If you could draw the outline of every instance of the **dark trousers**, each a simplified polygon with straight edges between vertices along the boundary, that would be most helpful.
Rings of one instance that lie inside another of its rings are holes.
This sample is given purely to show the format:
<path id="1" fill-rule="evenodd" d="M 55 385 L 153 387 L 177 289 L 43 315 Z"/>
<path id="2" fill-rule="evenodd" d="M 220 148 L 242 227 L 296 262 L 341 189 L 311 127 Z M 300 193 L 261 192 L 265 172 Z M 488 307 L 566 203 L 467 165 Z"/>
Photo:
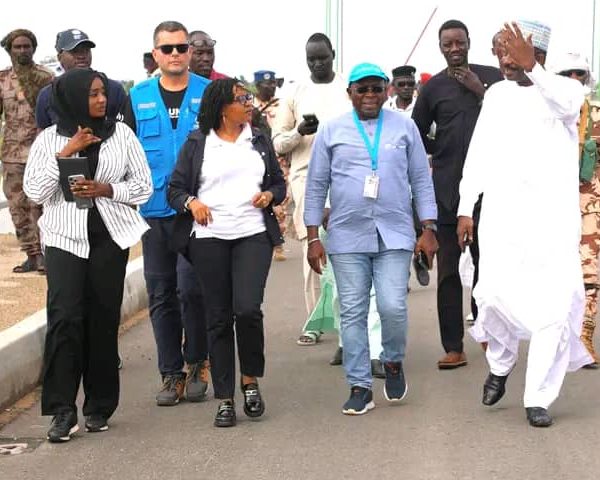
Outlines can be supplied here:
<path id="1" fill-rule="evenodd" d="M 195 272 L 190 263 L 181 255 L 171 249 L 171 238 L 173 234 L 174 217 L 145 219 L 151 228 L 142 237 L 144 264 L 144 273 L 149 300 L 149 311 L 158 353 L 158 367 L 162 376 L 181 374 L 185 362 L 191 364 L 200 362 L 207 359 L 208 345 L 204 308 L 200 286 Z M 182 350 L 183 332 L 185 332 L 185 339 Z"/>
<path id="2" fill-rule="evenodd" d="M 235 390 L 235 352 L 234 323 L 241 373 L 247 376 L 262 377 L 264 373 L 264 346 L 263 315 L 261 309 L 266 281 L 272 258 L 272 245 L 265 232 L 256 235 L 233 240 L 223 240 L 214 238 L 190 240 L 190 256 L 201 283 L 206 306 L 211 362 L 211 375 L 216 399 L 224 399 L 233 398 Z"/>
<path id="3" fill-rule="evenodd" d="M 47 302 L 47 332 L 45 342 L 42 399 L 42 415 L 52 415 L 75 410 L 77 393 L 82 379 L 85 396 L 83 415 L 99 414 L 110 417 L 117 407 L 119 398 L 118 347 L 118 330 L 128 254 L 128 250 L 122 250 L 107 235 L 98 238 L 90 237 L 91 251 L 88 259 L 83 259 L 58 248 L 47 247 L 45 253 L 48 287 Z"/>
<path id="4" fill-rule="evenodd" d="M 458 239 L 456 231 L 458 225 L 452 224 L 440 224 L 438 228 L 437 238 L 439 246 L 437 254 L 438 281 L 437 290 L 437 307 L 442 345 L 446 352 L 452 351 L 459 352 L 463 351 L 464 323 L 463 318 L 463 289 L 459 273 L 459 260 L 462 253 L 458 244 Z M 474 229 L 474 241 L 469 247 L 473 260 L 474 268 L 473 287 L 477 284 L 478 276 L 479 252 L 477 229 Z M 471 310 L 475 319 L 477 318 L 477 307 L 475 301 L 471 296 Z"/>

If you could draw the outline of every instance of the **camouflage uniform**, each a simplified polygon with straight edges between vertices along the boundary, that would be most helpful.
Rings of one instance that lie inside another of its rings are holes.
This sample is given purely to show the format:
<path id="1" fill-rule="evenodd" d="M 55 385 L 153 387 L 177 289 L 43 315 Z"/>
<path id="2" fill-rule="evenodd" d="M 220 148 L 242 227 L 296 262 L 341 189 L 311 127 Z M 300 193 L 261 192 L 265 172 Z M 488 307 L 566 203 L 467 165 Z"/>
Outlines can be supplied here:
<path id="1" fill-rule="evenodd" d="M 284 235 L 288 229 L 288 224 L 291 223 L 291 212 L 289 211 L 290 201 L 288 176 L 289 172 L 289 161 L 286 155 L 279 155 L 278 161 L 286 182 L 286 186 L 288 193 L 285 200 L 277 206 L 272 208 L 278 222 L 281 234 Z M 255 110 L 259 111 L 269 130 L 269 138 L 271 135 L 271 131 L 279 104 L 279 99 L 272 99 L 268 103 L 255 96 L 254 103 Z M 286 259 L 284 252 L 283 245 L 275 246 L 274 259 L 280 261 Z"/>
<path id="2" fill-rule="evenodd" d="M 24 172 L 30 147 L 37 135 L 34 104 L 32 106 L 32 94 L 39 90 L 39 85 L 51 83 L 53 74 L 41 66 L 34 65 L 27 74 L 18 76 L 16 71 L 12 68 L 0 71 L 0 114 L 4 113 L 4 126 L 2 146 L 0 150 L 0 156 L 2 163 L 3 185 L 3 192 L 7 199 L 10 213 L 21 248 L 30 257 L 41 254 L 41 249 L 37 222 L 41 214 L 41 207 L 28 200 L 23 191 L 22 185 Z"/>
<path id="3" fill-rule="evenodd" d="M 581 339 L 597 364 L 599 359 L 594 349 L 593 342 L 593 336 L 596 324 L 598 296 L 598 258 L 600 254 L 600 164 L 598 164 L 592 179 L 588 182 L 580 182 L 580 205 L 582 217 L 582 234 L 580 249 L 585 289 L 586 301 L 585 314 Z M 597 142 L 600 142 L 600 123 L 595 121 L 592 134 L 597 137 Z M 579 120 L 587 122 L 587 118 Z M 599 144 L 599 156 L 600 154 L 600 143 Z"/>

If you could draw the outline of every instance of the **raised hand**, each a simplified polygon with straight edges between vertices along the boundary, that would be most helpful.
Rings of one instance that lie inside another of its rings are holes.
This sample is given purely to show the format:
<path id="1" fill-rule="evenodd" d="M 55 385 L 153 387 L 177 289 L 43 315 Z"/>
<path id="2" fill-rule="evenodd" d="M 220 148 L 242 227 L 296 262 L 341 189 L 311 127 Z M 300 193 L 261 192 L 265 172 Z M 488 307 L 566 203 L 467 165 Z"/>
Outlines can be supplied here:
<path id="1" fill-rule="evenodd" d="M 502 33 L 502 41 L 507 53 L 515 64 L 527 71 L 531 71 L 536 64 L 535 53 L 532 41 L 532 37 L 531 33 L 527 38 L 524 37 L 522 32 L 516 22 L 512 22 L 512 26 L 507 23 L 505 23 Z"/>

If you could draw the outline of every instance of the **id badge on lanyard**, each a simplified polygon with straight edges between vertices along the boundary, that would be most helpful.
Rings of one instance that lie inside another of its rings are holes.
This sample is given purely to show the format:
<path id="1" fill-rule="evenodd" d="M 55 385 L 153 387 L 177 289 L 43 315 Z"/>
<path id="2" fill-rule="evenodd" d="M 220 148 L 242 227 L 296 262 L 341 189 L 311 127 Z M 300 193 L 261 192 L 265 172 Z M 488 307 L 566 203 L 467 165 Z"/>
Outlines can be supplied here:
<path id="1" fill-rule="evenodd" d="M 378 195 L 379 185 L 379 178 L 374 170 L 371 175 L 366 176 L 365 181 L 363 195 L 366 198 L 377 199 Z"/>
<path id="2" fill-rule="evenodd" d="M 364 127 L 360 121 L 356 112 L 357 111 L 353 111 L 353 117 L 357 128 L 362 137 L 371 159 L 372 174 L 366 176 L 364 186 L 363 195 L 365 198 L 376 199 L 378 198 L 379 185 L 380 179 L 377 174 L 378 162 L 378 153 L 382 128 L 383 116 L 381 111 L 379 115 L 373 144 L 372 145 L 365 131 Z"/>

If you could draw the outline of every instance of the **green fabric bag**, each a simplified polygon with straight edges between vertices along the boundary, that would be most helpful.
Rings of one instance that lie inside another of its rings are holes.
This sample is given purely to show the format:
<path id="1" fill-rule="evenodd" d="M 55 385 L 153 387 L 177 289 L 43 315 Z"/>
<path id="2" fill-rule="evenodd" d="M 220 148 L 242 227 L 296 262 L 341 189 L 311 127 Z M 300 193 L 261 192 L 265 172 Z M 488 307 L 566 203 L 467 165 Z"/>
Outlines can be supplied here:
<path id="1" fill-rule="evenodd" d="M 591 138 L 593 123 L 591 116 L 589 103 L 586 99 L 582 108 L 579 127 L 580 162 L 579 175 L 581 181 L 586 182 L 590 182 L 592 179 L 598 162 L 597 145 L 595 139 Z"/>
<path id="2" fill-rule="evenodd" d="M 581 157 L 580 162 L 580 171 L 579 175 L 581 180 L 586 182 L 590 182 L 593 177 L 594 173 L 596 169 L 598 159 L 597 156 L 597 145 L 595 139 L 586 139 L 583 145 Z"/>

